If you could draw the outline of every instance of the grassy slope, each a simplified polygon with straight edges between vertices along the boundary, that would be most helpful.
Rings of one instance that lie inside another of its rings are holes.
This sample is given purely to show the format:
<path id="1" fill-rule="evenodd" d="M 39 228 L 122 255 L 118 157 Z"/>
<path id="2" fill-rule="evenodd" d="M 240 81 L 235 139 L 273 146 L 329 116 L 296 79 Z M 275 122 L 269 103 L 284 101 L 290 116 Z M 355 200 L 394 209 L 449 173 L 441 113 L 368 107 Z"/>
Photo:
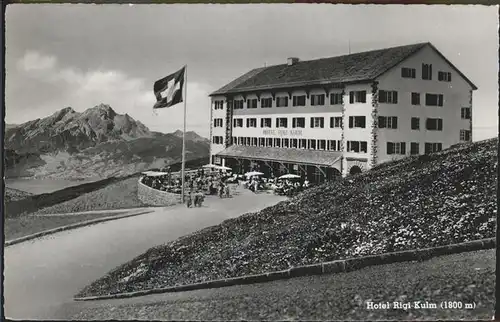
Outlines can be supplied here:
<path id="1" fill-rule="evenodd" d="M 21 200 L 27 198 L 33 194 L 24 191 L 13 188 L 5 187 L 5 194 L 4 198 L 5 202 L 8 202 Z"/>
<path id="2" fill-rule="evenodd" d="M 496 223 L 496 192 L 497 152 L 498 140 L 494 139 L 451 149 L 436 154 L 407 158 L 400 161 L 382 165 L 372 171 L 334 183 L 311 189 L 289 200 L 255 213 L 228 220 L 217 226 L 210 227 L 166 245 L 156 247 L 105 276 L 83 290 L 82 295 L 114 293 L 209 280 L 284 269 L 294 266 L 379 253 L 443 245 L 494 236 Z"/>
<path id="3" fill-rule="evenodd" d="M 10 240 L 41 232 L 47 230 L 95 219 L 122 215 L 126 212 L 115 212 L 111 213 L 83 214 L 60 216 L 22 216 L 14 218 L 5 218 L 4 235 L 6 240 Z"/>
<path id="4" fill-rule="evenodd" d="M 95 210 L 102 210 L 121 209 L 147 206 L 138 199 L 137 192 L 137 183 L 138 177 L 134 176 L 117 182 L 114 182 L 100 189 L 87 193 L 81 195 L 73 199 L 48 207 L 42 209 L 36 212 L 42 214 L 67 213 Z"/>

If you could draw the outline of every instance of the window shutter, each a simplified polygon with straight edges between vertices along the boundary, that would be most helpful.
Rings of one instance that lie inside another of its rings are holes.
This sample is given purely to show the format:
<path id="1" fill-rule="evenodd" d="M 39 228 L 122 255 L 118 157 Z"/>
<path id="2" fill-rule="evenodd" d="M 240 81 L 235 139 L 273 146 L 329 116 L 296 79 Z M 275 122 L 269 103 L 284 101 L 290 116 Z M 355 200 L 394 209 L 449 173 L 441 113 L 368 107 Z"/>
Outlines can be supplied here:
<path id="1" fill-rule="evenodd" d="M 353 128 L 354 119 L 351 115 L 349 118 L 349 128 Z"/>
<path id="2" fill-rule="evenodd" d="M 429 64 L 429 75 L 428 76 L 429 80 L 432 80 L 432 64 Z"/>
<path id="3" fill-rule="evenodd" d="M 392 127 L 393 129 L 397 129 L 398 127 L 398 119 L 397 117 L 393 117 L 392 120 Z"/>
<path id="4" fill-rule="evenodd" d="M 387 96 L 385 91 L 383 90 L 379 90 L 379 98 L 378 96 L 379 103 L 386 103 L 387 101 Z"/>
<path id="5" fill-rule="evenodd" d="M 349 98 L 350 96 L 349 100 L 350 104 L 353 104 L 354 102 L 354 92 L 351 91 L 349 94 Z"/>
<path id="6" fill-rule="evenodd" d="M 330 117 L 330 128 L 333 128 L 334 126 L 334 118 L 332 117 Z"/>
<path id="7" fill-rule="evenodd" d="M 276 126 L 278 129 L 279 125 L 279 118 L 276 118 Z"/>
<path id="8" fill-rule="evenodd" d="M 393 154 L 393 143 L 389 142 L 387 142 L 387 154 L 389 155 Z"/>
<path id="9" fill-rule="evenodd" d="M 397 104 L 398 102 L 398 92 L 396 91 L 393 92 L 394 98 L 393 97 L 394 102 L 392 103 Z"/>
<path id="10" fill-rule="evenodd" d="M 443 121 L 442 119 L 438 119 L 438 130 L 441 131 L 442 131 L 443 127 Z"/>
<path id="11" fill-rule="evenodd" d="M 321 128 L 324 128 L 324 118 L 321 118 L 320 120 L 320 124 Z"/>
<path id="12" fill-rule="evenodd" d="M 314 119 L 312 116 L 310 119 L 310 127 L 313 128 L 314 128 Z"/>
<path id="13" fill-rule="evenodd" d="M 406 142 L 401 142 L 401 154 L 406 154 Z"/>

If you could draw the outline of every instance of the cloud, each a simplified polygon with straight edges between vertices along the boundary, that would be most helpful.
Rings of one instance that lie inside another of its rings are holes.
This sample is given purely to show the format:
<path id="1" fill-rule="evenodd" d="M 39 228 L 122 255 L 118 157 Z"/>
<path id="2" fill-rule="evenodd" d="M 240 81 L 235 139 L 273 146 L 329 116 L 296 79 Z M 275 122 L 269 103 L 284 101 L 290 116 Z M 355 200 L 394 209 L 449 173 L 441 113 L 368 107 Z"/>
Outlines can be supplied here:
<path id="1" fill-rule="evenodd" d="M 54 68 L 57 60 L 54 56 L 46 56 L 41 54 L 36 51 L 28 51 L 18 62 L 18 68 L 23 71 L 27 72 L 36 71 L 49 70 Z"/>
<path id="2" fill-rule="evenodd" d="M 59 94 L 52 99 L 40 102 L 36 105 L 38 110 L 33 114 L 29 113 L 17 114 L 26 119 L 20 120 L 14 120 L 10 122 L 17 123 L 24 122 L 36 117 L 41 117 L 51 114 L 56 110 L 68 106 L 72 107 L 79 112 L 101 103 L 108 104 L 118 113 L 123 114 L 127 113 L 135 119 L 140 121 L 154 131 L 169 132 L 183 128 L 183 103 L 170 108 L 159 110 L 154 114 L 152 107 L 156 100 L 152 90 L 154 81 L 128 75 L 122 71 L 105 69 L 84 71 L 71 67 L 65 67 L 58 65 L 56 57 L 45 55 L 35 51 L 30 51 L 18 60 L 18 68 L 27 82 L 37 81 L 47 86 L 58 87 Z M 187 95 L 188 116 L 187 129 L 197 131 L 200 135 L 209 136 L 209 103 L 208 94 L 212 89 L 205 84 L 190 81 Z M 21 95 L 20 91 L 17 95 Z"/>

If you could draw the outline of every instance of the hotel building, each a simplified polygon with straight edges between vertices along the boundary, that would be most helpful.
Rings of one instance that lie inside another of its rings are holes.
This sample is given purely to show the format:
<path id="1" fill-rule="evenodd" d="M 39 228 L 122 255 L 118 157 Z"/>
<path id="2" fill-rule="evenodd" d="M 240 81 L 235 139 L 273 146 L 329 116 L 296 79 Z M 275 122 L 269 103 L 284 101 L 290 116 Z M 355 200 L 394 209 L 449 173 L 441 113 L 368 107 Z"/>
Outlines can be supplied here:
<path id="1" fill-rule="evenodd" d="M 308 177 L 310 181 L 319 182 L 365 171 L 380 163 L 409 156 L 436 152 L 461 142 L 472 140 L 472 105 L 473 91 L 478 88 L 430 43 L 422 43 L 315 60 L 303 61 L 290 57 L 285 64 L 254 69 L 211 94 L 211 130 L 210 134 L 212 163 L 231 167 L 239 172 L 254 170 L 277 176 L 286 173 L 293 173 Z"/>

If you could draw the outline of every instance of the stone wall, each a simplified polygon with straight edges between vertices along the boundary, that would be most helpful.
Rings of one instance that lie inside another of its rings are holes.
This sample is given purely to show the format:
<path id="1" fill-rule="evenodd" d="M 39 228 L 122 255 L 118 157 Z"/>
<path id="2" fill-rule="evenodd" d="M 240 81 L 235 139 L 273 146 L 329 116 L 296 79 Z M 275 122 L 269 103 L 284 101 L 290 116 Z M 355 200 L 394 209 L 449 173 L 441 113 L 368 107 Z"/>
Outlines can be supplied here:
<path id="1" fill-rule="evenodd" d="M 181 195 L 158 190 L 147 186 L 139 180 L 137 184 L 138 184 L 138 197 L 140 201 L 148 205 L 153 206 L 169 206 L 181 203 Z"/>

